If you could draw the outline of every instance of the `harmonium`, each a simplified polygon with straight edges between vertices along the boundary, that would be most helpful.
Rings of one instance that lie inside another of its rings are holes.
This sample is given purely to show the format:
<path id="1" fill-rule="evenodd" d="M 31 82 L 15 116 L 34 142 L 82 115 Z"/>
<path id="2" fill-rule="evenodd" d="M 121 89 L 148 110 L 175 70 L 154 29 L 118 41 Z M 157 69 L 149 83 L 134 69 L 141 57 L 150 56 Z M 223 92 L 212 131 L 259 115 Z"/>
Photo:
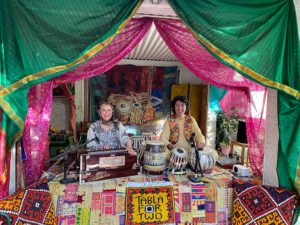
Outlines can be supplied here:
<path id="1" fill-rule="evenodd" d="M 82 183 L 114 178 L 128 176 L 137 175 L 138 171 L 136 167 L 137 157 L 129 154 L 127 150 L 123 149 L 118 149 L 116 150 L 109 150 L 91 151 L 87 151 L 80 153 L 80 165 L 79 182 Z"/>

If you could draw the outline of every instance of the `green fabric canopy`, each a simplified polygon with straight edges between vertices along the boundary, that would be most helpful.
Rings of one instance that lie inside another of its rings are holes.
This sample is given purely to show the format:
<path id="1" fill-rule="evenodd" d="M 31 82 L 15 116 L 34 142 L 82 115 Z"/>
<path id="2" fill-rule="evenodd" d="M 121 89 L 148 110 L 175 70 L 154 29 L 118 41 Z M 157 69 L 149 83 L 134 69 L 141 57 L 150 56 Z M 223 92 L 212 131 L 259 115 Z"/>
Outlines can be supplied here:
<path id="1" fill-rule="evenodd" d="M 0 21 L 1 25 L 0 32 L 1 49 L 0 54 L 0 105 L 4 112 L 3 117 L 8 117 L 7 125 L 2 124 L 3 133 L 6 133 L 6 145 L 10 148 L 22 133 L 24 122 L 28 107 L 26 97 L 30 86 L 43 82 L 68 71 L 82 63 L 93 56 L 100 51 L 111 42 L 116 35 L 120 33 L 142 2 L 142 0 L 112 0 L 90 1 L 66 0 L 62 1 L 58 0 L 45 1 L 9 0 L 11 1 L 0 0 Z"/>
<path id="2" fill-rule="evenodd" d="M 5 0 L 0 0 L 0 41 L 1 45 L 0 56 L 0 106 L 4 112 L 0 129 L 0 135 L 5 134 L 8 149 L 21 136 L 27 111 L 27 95 L 29 87 L 48 80 L 72 69 L 85 61 L 107 46 L 124 27 L 140 5 L 143 0 L 112 0 L 90 1 L 66 0 L 62 1 L 54 0 L 49 1 Z M 300 80 L 299 40 L 294 6 L 292 0 L 254 0 L 250 1 L 232 0 L 168 0 L 178 15 L 186 23 L 200 43 L 220 60 L 250 79 L 272 88 L 279 90 L 278 98 L 280 141 L 279 146 L 278 170 L 280 185 L 299 190 L 300 183 L 298 170 L 300 150 L 299 146 L 300 134 L 299 118 Z"/>
<path id="3" fill-rule="evenodd" d="M 198 41 L 216 57 L 224 63 L 250 79 L 263 85 L 279 90 L 278 95 L 278 112 L 280 139 L 279 143 L 278 162 L 277 168 L 280 185 L 292 189 L 296 189 L 300 194 L 300 170 L 299 168 L 300 144 L 300 58 L 299 39 L 297 27 L 297 22 L 294 5 L 292 0 L 253 0 L 249 1 L 233 0 L 191 0 L 187 1 L 177 0 L 169 0 L 170 4 L 177 14 L 186 24 L 191 30 Z"/>

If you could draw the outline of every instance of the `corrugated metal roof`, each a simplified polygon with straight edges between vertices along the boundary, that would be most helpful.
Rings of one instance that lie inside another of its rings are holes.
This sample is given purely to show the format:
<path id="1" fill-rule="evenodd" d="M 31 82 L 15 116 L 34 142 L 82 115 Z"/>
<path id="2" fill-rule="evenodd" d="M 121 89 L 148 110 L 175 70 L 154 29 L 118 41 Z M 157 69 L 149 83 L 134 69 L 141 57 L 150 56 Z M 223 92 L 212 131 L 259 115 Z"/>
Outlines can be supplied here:
<path id="1" fill-rule="evenodd" d="M 160 36 L 155 27 L 156 26 L 152 24 L 152 25 L 142 41 L 140 42 L 136 48 L 132 50 L 130 54 L 125 57 L 125 59 L 132 60 L 141 60 L 160 61 L 177 62 L 177 59 L 170 50 Z M 137 12 L 135 16 L 137 18 L 144 17 L 148 17 L 171 18 L 176 19 L 178 18 L 173 10 L 169 5 L 166 0 L 162 0 L 160 4 L 154 4 L 151 0 L 145 0 Z M 157 0 L 153 2 L 158 2 Z"/>
<path id="2" fill-rule="evenodd" d="M 139 43 L 137 47 L 132 50 L 130 54 L 125 57 L 125 59 L 136 60 L 142 60 L 163 61 L 178 61 L 177 59 L 170 50 L 160 36 L 156 29 L 154 24 L 152 24 L 148 32 L 145 36 L 143 40 Z"/>

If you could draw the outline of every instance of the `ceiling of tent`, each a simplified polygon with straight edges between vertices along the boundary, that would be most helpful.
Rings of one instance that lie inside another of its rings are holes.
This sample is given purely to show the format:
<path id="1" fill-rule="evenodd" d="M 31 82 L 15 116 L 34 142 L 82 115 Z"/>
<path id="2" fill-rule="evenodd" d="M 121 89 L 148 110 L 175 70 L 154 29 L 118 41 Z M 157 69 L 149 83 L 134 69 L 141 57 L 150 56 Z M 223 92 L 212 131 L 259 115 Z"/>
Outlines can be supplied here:
<path id="1" fill-rule="evenodd" d="M 172 53 L 158 33 L 153 23 L 149 31 L 145 36 L 143 40 L 139 43 L 137 47 L 132 50 L 124 59 L 131 60 L 144 60 L 157 61 L 178 62 L 177 58 Z M 167 2 L 167 0 L 145 0 L 141 6 L 134 17 L 136 18 L 147 17 L 156 17 L 163 18 L 178 19 L 178 18 L 173 10 Z"/>

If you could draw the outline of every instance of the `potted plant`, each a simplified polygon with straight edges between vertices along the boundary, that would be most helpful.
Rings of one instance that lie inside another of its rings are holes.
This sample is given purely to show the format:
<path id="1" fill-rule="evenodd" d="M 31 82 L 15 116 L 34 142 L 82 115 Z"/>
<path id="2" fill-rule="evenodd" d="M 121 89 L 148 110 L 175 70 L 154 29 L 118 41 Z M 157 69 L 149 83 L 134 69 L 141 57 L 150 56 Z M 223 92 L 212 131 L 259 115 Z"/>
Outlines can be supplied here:
<path id="1" fill-rule="evenodd" d="M 232 108 L 229 114 L 227 114 L 223 112 L 218 113 L 217 118 L 217 137 L 216 139 L 217 149 L 221 149 L 222 153 L 226 155 L 229 154 L 230 150 L 230 142 L 236 137 L 238 126 L 238 118 L 237 113 L 235 108 Z"/>

